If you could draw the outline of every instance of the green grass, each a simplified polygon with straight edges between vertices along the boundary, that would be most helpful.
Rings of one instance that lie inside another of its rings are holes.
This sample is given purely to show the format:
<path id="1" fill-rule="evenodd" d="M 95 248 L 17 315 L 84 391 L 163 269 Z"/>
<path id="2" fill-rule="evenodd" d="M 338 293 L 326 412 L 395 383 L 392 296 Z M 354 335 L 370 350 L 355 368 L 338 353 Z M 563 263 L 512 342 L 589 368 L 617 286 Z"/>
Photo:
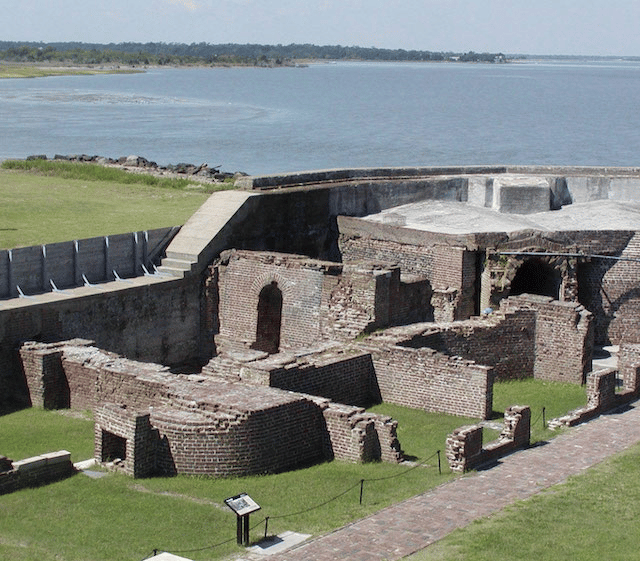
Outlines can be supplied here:
<path id="1" fill-rule="evenodd" d="M 158 183 L 146 184 L 151 181 L 159 179 L 94 165 L 65 163 L 49 168 L 54 162 L 41 162 L 37 172 L 15 171 L 15 163 L 7 161 L 0 170 L 0 247 L 5 249 L 146 230 L 183 224 L 209 196 L 209 186 L 175 183 L 168 180 Z"/>
<path id="2" fill-rule="evenodd" d="M 90 412 L 60 411 L 50 411 L 39 408 L 30 408 L 0 416 L 0 454 L 15 460 L 19 460 L 49 452 L 65 449 L 71 452 L 71 461 L 76 462 L 92 458 L 94 454 L 93 440 L 94 436 L 94 423 Z"/>
<path id="3" fill-rule="evenodd" d="M 171 478 L 134 479 L 114 473 L 95 481 L 83 475 L 35 489 L 26 489 L 0 498 L 7 523 L 0 524 L 0 558 L 23 560 L 39 559 L 78 560 L 142 559 L 154 549 L 167 550 L 194 559 L 219 559 L 239 550 L 235 543 L 235 516 L 222 504 L 225 498 L 245 491 L 262 506 L 262 510 L 251 517 L 253 539 L 259 539 L 265 531 L 264 517 L 269 517 L 269 535 L 289 530 L 318 535 L 440 484 L 452 477 L 443 458 L 443 475 L 439 474 L 435 451 L 441 448 L 447 433 L 454 427 L 471 420 L 428 414 L 399 407 L 383 405 L 375 408 L 379 412 L 391 413 L 399 420 L 406 453 L 419 463 L 415 466 L 375 463 L 362 465 L 334 461 L 280 474 L 228 479 L 180 476 Z M 29 409 L 0 416 L 0 453 L 16 459 L 64 448 L 70 450 L 74 461 L 90 457 L 93 444 L 92 422 L 71 418 L 62 412 Z M 360 502 L 360 482 L 365 479 L 362 506 Z M 184 551 L 205 548 L 201 551 Z"/>
<path id="4" fill-rule="evenodd" d="M 7 64 L 0 64 L 0 79 L 7 78 L 35 78 L 51 76 L 84 75 L 109 74 L 122 73 L 132 73 L 140 71 L 126 69 L 122 70 L 118 69 L 108 70 L 99 70 L 87 68 L 79 69 L 79 68 L 39 67 L 31 65 Z"/>
<path id="5" fill-rule="evenodd" d="M 556 486 L 525 501 L 520 502 L 491 517 L 477 521 L 463 529 L 456 531 L 440 542 L 408 558 L 412 561 L 493 561 L 497 559 L 511 559 L 543 561 L 573 560 L 588 561 L 625 561 L 639 558 L 640 540 L 637 524 L 640 517 L 640 444 L 569 480 L 566 484 Z"/>

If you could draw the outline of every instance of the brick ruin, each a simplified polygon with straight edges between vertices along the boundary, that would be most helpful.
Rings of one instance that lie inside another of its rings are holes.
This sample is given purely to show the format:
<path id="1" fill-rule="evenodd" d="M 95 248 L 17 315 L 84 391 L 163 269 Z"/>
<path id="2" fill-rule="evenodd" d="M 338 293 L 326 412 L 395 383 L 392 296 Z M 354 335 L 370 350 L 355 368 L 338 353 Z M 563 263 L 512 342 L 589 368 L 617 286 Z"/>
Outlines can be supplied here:
<path id="1" fill-rule="evenodd" d="M 394 419 L 366 412 L 366 406 L 383 401 L 426 410 L 487 420 L 492 413 L 494 381 L 529 377 L 589 385 L 595 345 L 620 345 L 621 366 L 614 376 L 630 396 L 637 396 L 640 334 L 636 312 L 640 306 L 640 222 L 631 203 L 620 220 L 607 219 L 624 207 L 603 200 L 628 200 L 640 179 L 638 170 L 621 170 L 614 177 L 597 170 L 531 168 L 517 170 L 462 168 L 442 170 L 418 168 L 397 170 L 345 170 L 242 179 L 242 190 L 215 194 L 172 239 L 155 274 L 152 263 L 140 263 L 143 273 L 97 285 L 67 286 L 52 279 L 61 290 L 0 300 L 0 388 L 7 401 L 51 408 L 69 407 L 94 410 L 97 461 L 113 461 L 131 476 L 184 473 L 228 476 L 280 471 L 327 459 L 402 461 Z M 603 214 L 597 229 L 588 210 L 597 203 Z M 585 229 L 569 227 L 582 219 Z"/>

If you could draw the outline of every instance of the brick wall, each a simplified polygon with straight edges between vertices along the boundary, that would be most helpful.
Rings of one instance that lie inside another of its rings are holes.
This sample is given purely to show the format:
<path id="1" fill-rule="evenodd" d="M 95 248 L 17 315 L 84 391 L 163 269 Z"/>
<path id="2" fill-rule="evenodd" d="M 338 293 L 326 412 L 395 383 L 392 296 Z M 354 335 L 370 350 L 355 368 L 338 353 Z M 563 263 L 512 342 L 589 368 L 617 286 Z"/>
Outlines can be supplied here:
<path id="1" fill-rule="evenodd" d="M 219 267 L 219 296 L 220 340 L 246 346 L 255 346 L 259 323 L 258 305 L 261 292 L 265 286 L 276 286 L 282 296 L 280 349 L 304 348 L 321 341 L 351 339 L 362 333 L 417 317 L 426 312 L 417 311 L 406 303 L 404 308 L 396 305 L 401 297 L 409 296 L 407 301 L 418 305 L 417 310 L 425 310 L 428 290 L 424 282 L 401 283 L 399 269 L 367 263 L 345 265 L 308 259 L 300 256 L 237 251 L 227 253 Z M 211 304 L 210 313 L 216 315 Z"/>
<path id="2" fill-rule="evenodd" d="M 149 284 L 131 285 L 124 283 L 112 283 L 104 288 L 78 289 L 68 295 L 47 295 L 48 300 L 18 299 L 11 301 L 11 306 L 0 307 L 0 401 L 27 402 L 26 387 L 18 350 L 22 341 L 58 341 L 81 337 L 93 340 L 102 348 L 135 359 L 171 364 L 201 358 L 200 319 L 200 279 L 192 278 L 166 282 L 151 280 Z"/>
<path id="3" fill-rule="evenodd" d="M 617 260 L 593 258 L 579 266 L 579 300 L 595 315 L 596 329 L 596 343 L 601 344 L 619 344 L 624 341 L 640 343 L 640 324 L 637 320 L 640 309 L 640 285 L 637 281 L 640 277 L 640 234 L 635 234 L 619 255 L 623 259 Z M 615 255 L 610 248 L 605 254 Z"/>
<path id="4" fill-rule="evenodd" d="M 399 461 L 401 454 L 396 435 L 396 423 L 391 418 L 366 413 L 360 407 L 334 404 L 325 399 L 267 387 L 227 382 L 213 376 L 173 374 L 161 366 L 127 360 L 89 346 L 28 343 L 21 352 L 28 370 L 33 370 L 34 388 L 52 378 L 46 368 L 61 369 L 68 380 L 70 406 L 95 409 L 95 454 L 98 461 L 117 460 L 116 466 L 134 477 L 147 476 L 158 471 L 168 474 L 183 473 L 228 476 L 280 471 L 331 457 L 353 461 L 384 460 Z M 344 379 L 371 373 L 369 358 L 358 354 L 350 360 L 338 361 Z M 347 417 L 334 417 L 329 410 L 337 409 L 350 410 Z M 347 450 L 341 443 L 348 434 L 352 444 Z M 37 361 L 42 356 L 50 356 L 58 360 Z M 319 365 L 321 373 L 328 365 Z"/>
<path id="5" fill-rule="evenodd" d="M 458 356 L 474 362 L 492 367 L 497 380 L 518 379 L 533 377 L 535 361 L 535 335 L 536 331 L 535 312 L 527 310 L 503 314 L 497 313 L 483 319 L 475 318 L 467 321 L 435 325 L 399 343 L 399 345 L 416 348 L 428 347 L 450 356 Z"/>
<path id="6" fill-rule="evenodd" d="M 365 260 L 386 262 L 398 264 L 404 273 L 415 275 L 428 283 L 434 293 L 431 303 L 436 321 L 450 321 L 468 318 L 475 313 L 476 256 L 475 252 L 467 250 L 463 247 L 440 243 L 429 246 L 377 239 L 368 236 L 342 235 L 339 241 L 344 263 L 357 262 Z M 424 321 L 427 317 L 419 319 Z"/>
<path id="7" fill-rule="evenodd" d="M 540 379 L 583 384 L 587 373 L 591 371 L 594 340 L 594 328 L 591 313 L 578 303 L 555 301 L 548 297 L 531 295 L 522 295 L 502 301 L 501 311 L 513 311 L 516 315 L 529 310 L 535 312 L 535 352 L 534 377 Z"/>
<path id="8" fill-rule="evenodd" d="M 358 463 L 379 460 L 395 463 L 402 461 L 403 455 L 397 436 L 397 421 L 387 416 L 367 412 L 361 408 L 343 404 L 316 400 L 321 407 L 328 436 L 327 449 L 328 458 Z"/>
<path id="9" fill-rule="evenodd" d="M 619 347 L 618 356 L 618 365 L 619 375 L 623 383 L 623 388 L 625 391 L 637 393 L 640 389 L 640 344 L 634 343 L 621 343 Z"/>
<path id="10" fill-rule="evenodd" d="M 448 357 L 431 349 L 423 348 L 419 349 L 386 345 L 375 346 L 368 342 L 362 347 L 372 353 L 379 389 L 383 401 L 417 409 L 485 419 L 490 417 L 492 409 L 494 370 L 487 366 L 482 366 L 457 357 Z"/>
<path id="11" fill-rule="evenodd" d="M 454 430 L 452 434 L 447 437 L 446 444 L 446 455 L 451 471 L 463 473 L 489 461 L 493 461 L 517 449 L 529 446 L 530 437 L 531 412 L 529 407 L 513 405 L 506 410 L 504 416 L 504 425 L 497 441 L 487 444 L 483 449 L 483 429 L 482 425 L 465 426 Z"/>

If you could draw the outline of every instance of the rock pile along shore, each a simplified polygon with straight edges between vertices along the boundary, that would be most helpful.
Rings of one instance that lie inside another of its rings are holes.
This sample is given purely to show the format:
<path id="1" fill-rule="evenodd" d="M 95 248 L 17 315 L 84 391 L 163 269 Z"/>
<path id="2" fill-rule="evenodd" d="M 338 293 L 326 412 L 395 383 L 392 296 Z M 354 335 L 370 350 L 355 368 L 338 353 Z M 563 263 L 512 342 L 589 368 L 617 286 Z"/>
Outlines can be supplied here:
<path id="1" fill-rule="evenodd" d="M 165 166 L 161 166 L 156 163 L 138 155 L 123 156 L 116 159 L 102 156 L 81 154 L 77 155 L 64 155 L 56 154 L 53 159 L 59 161 L 91 163 L 107 166 L 115 166 L 125 168 L 131 171 L 141 173 L 150 173 L 160 175 L 174 175 L 195 178 L 207 181 L 220 182 L 233 177 L 245 176 L 246 174 L 242 172 L 233 173 L 220 171 L 220 166 L 211 167 L 205 163 L 198 165 L 187 163 L 169 164 Z M 45 155 L 31 155 L 25 159 L 30 160 L 40 159 L 45 160 L 49 158 Z"/>

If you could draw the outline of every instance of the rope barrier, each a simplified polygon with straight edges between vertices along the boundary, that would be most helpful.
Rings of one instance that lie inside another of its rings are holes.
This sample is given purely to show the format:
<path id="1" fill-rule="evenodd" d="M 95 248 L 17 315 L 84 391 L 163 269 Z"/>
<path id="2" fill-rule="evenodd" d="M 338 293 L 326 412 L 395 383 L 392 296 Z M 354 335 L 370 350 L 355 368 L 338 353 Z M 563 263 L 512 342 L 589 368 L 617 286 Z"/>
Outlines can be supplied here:
<path id="1" fill-rule="evenodd" d="M 359 482 L 353 485 L 343 492 L 324 502 L 310 508 L 293 513 L 283 515 L 275 516 L 271 516 L 270 519 L 277 519 L 286 518 L 291 516 L 295 516 L 306 513 L 319 508 L 343 496 L 356 487 L 361 484 Z"/>
<path id="2" fill-rule="evenodd" d="M 410 472 L 419 467 L 425 466 L 429 461 L 438 456 L 439 470 L 441 474 L 440 463 L 440 450 L 439 450 L 422 462 L 410 467 L 403 472 L 384 477 L 367 479 L 362 479 L 357 483 L 349 487 L 341 493 L 323 502 L 308 508 L 296 512 L 273 516 L 268 516 L 253 525 L 249 530 L 253 530 L 257 527 L 265 523 L 265 538 L 267 537 L 268 525 L 270 520 L 276 520 L 300 515 L 320 508 L 332 502 L 345 495 L 355 488 L 360 486 L 360 504 L 362 504 L 363 486 L 365 481 L 372 482 L 391 479 L 405 475 Z M 226 544 L 235 541 L 236 537 L 231 539 L 199 548 L 184 550 L 177 550 L 170 552 L 176 554 L 193 553 L 215 548 Z M 153 556 L 157 555 L 157 551 L 165 551 L 167 550 L 153 549 Z"/>

